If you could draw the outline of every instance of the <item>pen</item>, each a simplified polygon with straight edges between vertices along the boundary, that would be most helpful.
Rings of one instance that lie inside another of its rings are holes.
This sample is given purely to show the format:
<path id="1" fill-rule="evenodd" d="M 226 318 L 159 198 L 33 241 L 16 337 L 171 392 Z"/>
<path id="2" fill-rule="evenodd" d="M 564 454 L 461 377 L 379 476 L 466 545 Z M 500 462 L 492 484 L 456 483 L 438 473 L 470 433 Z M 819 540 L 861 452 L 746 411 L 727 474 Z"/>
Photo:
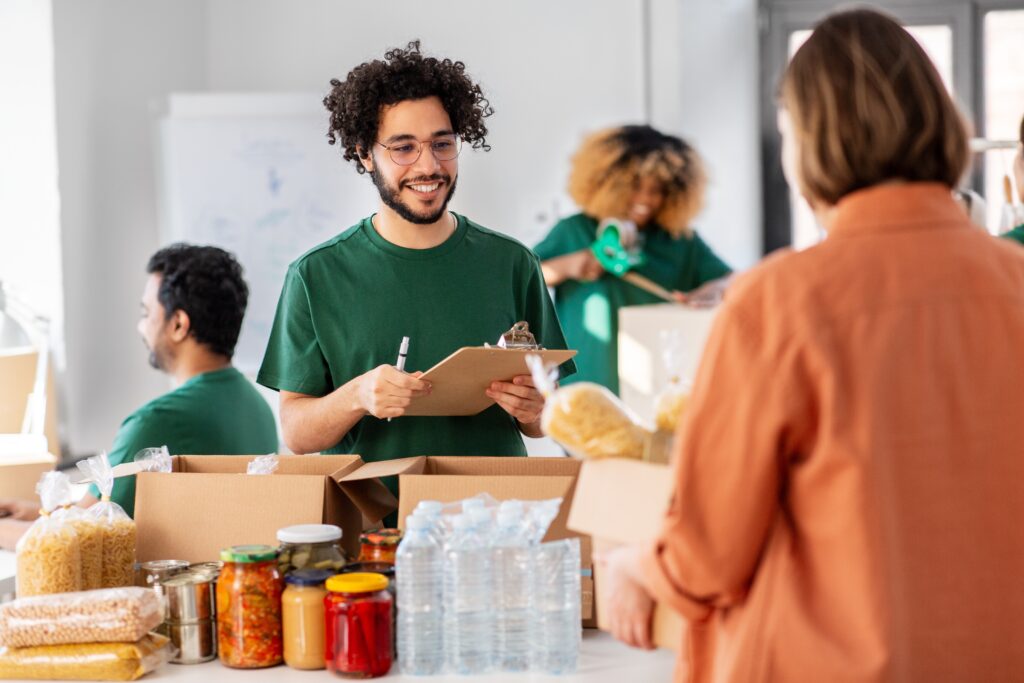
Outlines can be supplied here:
<path id="1" fill-rule="evenodd" d="M 400 371 L 404 371 L 405 364 L 410 340 L 408 336 L 403 336 L 402 339 L 398 356 L 396 363 L 396 368 Z M 390 422 L 392 418 L 388 417 L 387 421 Z"/>

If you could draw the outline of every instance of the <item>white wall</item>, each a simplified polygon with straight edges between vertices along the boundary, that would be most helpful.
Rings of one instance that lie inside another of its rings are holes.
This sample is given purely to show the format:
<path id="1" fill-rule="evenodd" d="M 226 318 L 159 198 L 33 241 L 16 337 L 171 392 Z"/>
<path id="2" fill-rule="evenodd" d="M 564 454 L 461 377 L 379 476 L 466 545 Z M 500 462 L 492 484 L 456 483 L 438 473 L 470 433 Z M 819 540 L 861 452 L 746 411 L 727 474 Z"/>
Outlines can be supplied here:
<path id="1" fill-rule="evenodd" d="M 54 0 L 59 144 L 64 237 L 72 452 L 85 453 L 108 447 L 120 421 L 138 405 L 167 389 L 164 379 L 149 367 L 133 328 L 146 258 L 158 247 L 153 142 L 160 101 L 174 91 L 325 91 L 330 77 L 343 77 L 352 66 L 418 36 L 427 52 L 463 59 L 470 74 L 481 82 L 497 112 L 488 122 L 491 153 L 464 152 L 454 207 L 483 224 L 509 232 L 528 244 L 538 240 L 555 219 L 574 210 L 564 192 L 570 157 L 583 134 L 598 127 L 643 120 L 642 0 L 521 0 L 509 3 L 449 0 L 439 7 L 403 0 L 380 3 L 350 3 L 333 0 Z M 732 264 L 747 266 L 759 255 L 759 215 L 755 1 L 652 0 L 654 76 L 652 123 L 689 138 L 708 159 L 713 181 L 708 210 L 697 223 L 702 233 Z"/>
<path id="2" fill-rule="evenodd" d="M 155 110 L 168 92 L 205 87 L 205 3 L 200 0 L 54 0 L 53 13 L 62 227 L 67 360 L 66 385 L 69 446 L 72 454 L 87 454 L 108 448 L 121 421 L 141 404 L 168 389 L 166 378 L 148 367 L 146 351 L 135 330 L 148 256 L 158 247 L 154 171 Z"/>

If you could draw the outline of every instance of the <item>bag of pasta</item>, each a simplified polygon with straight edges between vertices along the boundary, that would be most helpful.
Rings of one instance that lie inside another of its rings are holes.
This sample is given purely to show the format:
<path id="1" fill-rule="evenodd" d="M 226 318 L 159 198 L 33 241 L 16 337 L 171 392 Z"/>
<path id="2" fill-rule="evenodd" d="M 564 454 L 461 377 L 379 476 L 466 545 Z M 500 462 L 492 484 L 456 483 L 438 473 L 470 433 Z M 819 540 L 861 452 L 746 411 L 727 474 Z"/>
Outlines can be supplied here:
<path id="1" fill-rule="evenodd" d="M 78 537 L 80 546 L 81 584 L 81 590 L 91 590 L 103 587 L 103 570 L 104 556 L 103 551 L 104 531 L 100 522 L 89 514 L 88 511 L 76 505 L 65 505 L 52 513 L 52 518 L 66 523 L 74 529 Z"/>
<path id="2" fill-rule="evenodd" d="M 53 471 L 44 474 L 35 488 L 41 499 L 41 516 L 25 533 L 16 544 L 16 591 L 19 597 L 78 591 L 82 589 L 80 540 L 73 527 L 66 521 L 53 516 L 54 511 L 72 504 L 72 493 L 69 478 L 61 472 Z"/>
<path id="3" fill-rule="evenodd" d="M 682 339 L 680 330 L 663 330 L 661 334 L 662 357 L 668 381 L 666 386 L 655 398 L 655 424 L 658 431 L 674 433 L 677 428 L 691 390 L 691 383 L 683 378 Z"/>
<path id="4" fill-rule="evenodd" d="M 168 637 L 154 633 L 146 635 L 136 642 L 68 644 L 0 649 L 0 679 L 59 680 L 125 681 L 135 680 L 156 669 L 168 661 L 173 654 Z"/>
<path id="5" fill-rule="evenodd" d="M 88 509 L 88 514 L 100 523 L 103 533 L 103 567 L 102 588 L 113 588 L 133 585 L 136 543 L 136 524 L 119 505 L 110 499 L 114 481 L 114 476 L 106 452 L 78 463 L 78 468 L 97 484 L 102 499 Z"/>
<path id="6" fill-rule="evenodd" d="M 531 355 L 526 358 L 536 387 L 546 399 L 541 424 L 543 432 L 556 441 L 576 458 L 602 458 L 613 457 L 643 459 L 650 432 L 642 426 L 638 418 L 609 390 L 595 383 L 581 382 L 561 388 L 556 386 L 557 368 L 553 365 L 545 367 L 540 357 Z"/>

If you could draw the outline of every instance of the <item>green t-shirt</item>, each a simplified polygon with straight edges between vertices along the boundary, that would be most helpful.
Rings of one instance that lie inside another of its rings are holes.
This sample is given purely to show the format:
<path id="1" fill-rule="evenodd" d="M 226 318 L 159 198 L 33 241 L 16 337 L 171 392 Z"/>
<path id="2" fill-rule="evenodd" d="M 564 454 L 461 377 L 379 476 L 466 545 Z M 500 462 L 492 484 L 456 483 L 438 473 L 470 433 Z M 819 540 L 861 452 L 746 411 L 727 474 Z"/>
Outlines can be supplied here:
<path id="1" fill-rule="evenodd" d="M 171 455 L 260 455 L 278 452 L 278 441 L 275 420 L 269 405 L 250 382 L 233 366 L 193 376 L 179 387 L 147 403 L 124 420 L 107 455 L 112 466 L 131 461 L 139 450 L 167 445 Z M 111 499 L 133 516 L 136 484 L 135 476 L 115 479 Z M 94 484 L 89 491 L 96 498 L 101 494 Z"/>
<path id="2" fill-rule="evenodd" d="M 368 218 L 305 254 L 289 266 L 263 363 L 256 380 L 267 387 L 321 397 L 377 366 L 395 363 L 403 335 L 410 337 L 405 371 L 425 371 L 461 347 L 493 344 L 518 321 L 526 320 L 541 346 L 553 349 L 567 348 L 535 256 L 519 242 L 458 216 L 456 230 L 444 243 L 430 249 L 410 249 L 394 245 L 379 235 Z M 515 420 L 496 404 L 472 417 L 401 417 L 388 422 L 367 414 L 328 453 L 354 453 L 371 462 L 418 455 L 525 455 L 525 448 Z M 576 370 L 572 362 L 562 365 L 563 374 Z"/>
<path id="3" fill-rule="evenodd" d="M 1013 240 L 1024 245 L 1024 224 L 1022 224 L 999 236 L 1001 237 Z"/>
<path id="4" fill-rule="evenodd" d="M 566 281 L 554 288 L 556 309 L 570 347 L 578 350 L 577 360 L 578 373 L 566 382 L 587 381 L 598 383 L 618 393 L 619 387 L 617 364 L 618 311 L 621 307 L 663 302 L 659 298 L 606 272 L 594 282 Z M 664 230 L 653 226 L 641 231 L 642 247 L 646 262 L 633 270 L 665 288 L 685 292 L 690 291 L 709 281 L 728 275 L 732 271 L 695 233 L 690 237 L 674 238 Z M 598 222 L 582 213 L 560 220 L 533 250 L 543 262 L 588 247 L 595 241 Z"/>

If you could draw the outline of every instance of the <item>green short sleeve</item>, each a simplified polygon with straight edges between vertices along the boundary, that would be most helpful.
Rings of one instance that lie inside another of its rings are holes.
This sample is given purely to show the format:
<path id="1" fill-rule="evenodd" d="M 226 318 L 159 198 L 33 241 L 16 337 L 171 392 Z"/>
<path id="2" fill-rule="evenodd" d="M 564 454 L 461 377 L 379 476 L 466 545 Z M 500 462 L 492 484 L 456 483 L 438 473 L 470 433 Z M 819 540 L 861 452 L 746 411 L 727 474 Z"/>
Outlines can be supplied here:
<path id="1" fill-rule="evenodd" d="M 533 257 L 530 265 L 532 272 L 528 280 L 525 300 L 526 306 L 526 319 L 530 321 L 531 329 L 538 343 L 546 349 L 564 349 L 568 347 L 540 268 L 539 260 Z M 570 360 L 559 366 L 560 377 L 565 378 L 575 373 L 577 369 L 574 361 Z"/>
<path id="2" fill-rule="evenodd" d="M 289 391 L 322 397 L 332 390 L 329 367 L 320 347 L 312 316 L 310 301 L 311 292 L 297 268 L 293 266 L 288 271 L 278 305 L 265 356 L 257 377 L 257 383 L 272 389 Z"/>
<path id="3" fill-rule="evenodd" d="M 718 279 L 729 275 L 733 270 L 714 253 L 710 247 L 695 232 L 692 238 L 694 242 L 693 246 L 695 253 L 694 261 L 698 286 L 712 280 Z M 684 287 L 677 287 L 684 291 Z"/>

